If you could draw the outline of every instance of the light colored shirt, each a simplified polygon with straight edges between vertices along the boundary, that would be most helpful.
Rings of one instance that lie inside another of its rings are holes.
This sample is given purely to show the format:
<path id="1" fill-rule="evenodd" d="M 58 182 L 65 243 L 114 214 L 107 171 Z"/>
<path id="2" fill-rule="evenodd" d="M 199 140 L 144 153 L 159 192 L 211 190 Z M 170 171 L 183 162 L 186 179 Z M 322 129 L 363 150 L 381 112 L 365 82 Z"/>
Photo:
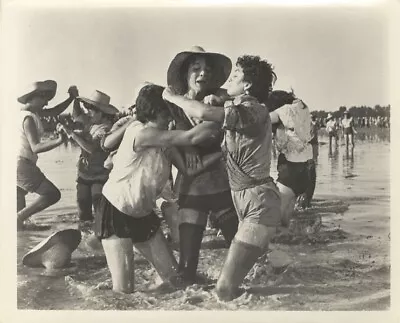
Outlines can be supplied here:
<path id="1" fill-rule="evenodd" d="M 143 217 L 150 213 L 156 206 L 156 201 L 166 184 L 169 177 L 171 164 L 166 157 L 164 148 L 152 147 L 138 150 L 135 146 L 135 139 L 140 131 L 141 131 L 147 126 L 138 121 L 134 121 L 126 130 L 119 148 L 113 160 L 114 166 L 106 183 L 103 188 L 103 194 L 111 203 L 115 207 L 120 211 L 130 216 L 138 218 Z"/>
<path id="2" fill-rule="evenodd" d="M 344 118 L 343 120 L 342 118 L 342 124 L 343 128 L 351 128 L 353 125 L 353 119 L 351 118 L 347 118 L 349 119 Z"/>
<path id="3" fill-rule="evenodd" d="M 282 123 L 277 129 L 275 138 L 278 151 L 284 154 L 287 160 L 291 162 L 305 162 L 310 159 L 312 159 L 312 147 L 309 142 L 311 139 L 311 116 L 308 107 L 300 100 L 296 100 L 291 104 L 287 104 L 274 111 L 278 114 L 278 116 Z"/>
<path id="4" fill-rule="evenodd" d="M 29 111 L 24 110 L 20 111 L 19 130 L 20 143 L 19 144 L 18 157 L 20 157 L 28 159 L 35 163 L 36 163 L 38 159 L 38 155 L 32 151 L 32 149 L 26 135 L 24 128 L 24 122 L 27 117 L 31 117 L 35 123 L 37 130 L 38 138 L 39 142 L 44 132 L 43 126 L 41 121 L 38 115 Z"/>

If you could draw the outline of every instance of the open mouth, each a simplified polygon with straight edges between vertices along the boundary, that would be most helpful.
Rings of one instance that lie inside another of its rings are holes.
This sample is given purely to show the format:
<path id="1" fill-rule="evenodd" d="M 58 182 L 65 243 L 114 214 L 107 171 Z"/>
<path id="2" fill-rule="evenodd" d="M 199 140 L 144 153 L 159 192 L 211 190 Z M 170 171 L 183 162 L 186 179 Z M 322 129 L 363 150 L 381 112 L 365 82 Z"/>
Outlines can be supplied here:
<path id="1" fill-rule="evenodd" d="M 205 85 L 206 83 L 207 85 L 207 81 L 205 80 L 197 80 L 196 83 L 197 84 L 201 86 Z"/>

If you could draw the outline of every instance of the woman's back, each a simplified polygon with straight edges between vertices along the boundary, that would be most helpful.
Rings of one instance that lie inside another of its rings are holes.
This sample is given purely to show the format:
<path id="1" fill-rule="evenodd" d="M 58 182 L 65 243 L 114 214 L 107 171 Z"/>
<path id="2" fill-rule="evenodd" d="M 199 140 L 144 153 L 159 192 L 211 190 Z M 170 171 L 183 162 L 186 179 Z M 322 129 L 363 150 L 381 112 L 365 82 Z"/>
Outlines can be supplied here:
<path id="1" fill-rule="evenodd" d="M 129 215 L 140 217 L 146 215 L 153 209 L 155 201 L 165 186 L 169 176 L 170 170 L 170 164 L 165 156 L 163 148 L 153 147 L 142 149 L 135 148 L 135 139 L 138 133 L 146 127 L 142 122 L 135 121 L 126 130 L 118 151 L 114 157 L 114 166 L 103 189 L 103 195 L 116 207 L 121 211 Z"/>

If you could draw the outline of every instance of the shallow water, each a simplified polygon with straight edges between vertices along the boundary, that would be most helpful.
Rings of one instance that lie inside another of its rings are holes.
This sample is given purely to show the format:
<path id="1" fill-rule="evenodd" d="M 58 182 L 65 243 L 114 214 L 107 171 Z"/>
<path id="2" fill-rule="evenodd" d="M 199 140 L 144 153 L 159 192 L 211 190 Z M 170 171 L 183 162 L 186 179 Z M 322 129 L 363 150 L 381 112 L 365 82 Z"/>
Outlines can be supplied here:
<path id="1" fill-rule="evenodd" d="M 226 253 L 223 241 L 211 231 L 206 232 L 200 259 L 199 272 L 205 278 L 206 284 L 189 286 L 184 290 L 154 292 L 150 288 L 159 281 L 154 269 L 139 255 L 135 254 L 135 272 L 136 292 L 130 295 L 116 294 L 110 290 L 111 282 L 102 248 L 85 232 L 80 246 L 73 254 L 71 267 L 58 271 L 24 267 L 21 263 L 22 256 L 31 248 L 54 231 L 63 228 L 77 228 L 75 201 L 75 168 L 78 152 L 73 146 L 62 147 L 41 155 L 39 159 L 39 166 L 45 173 L 61 190 L 62 198 L 56 205 L 35 216 L 35 221 L 52 225 L 51 230 L 42 232 L 18 232 L 17 266 L 18 276 L 18 309 L 98 309 L 131 310 L 135 309 L 200 310 L 216 309 L 223 310 L 249 309 L 268 310 L 384 310 L 390 307 L 390 261 L 389 256 L 390 234 L 390 191 L 389 168 L 390 146 L 388 134 L 381 132 L 377 134 L 359 136 L 354 151 L 346 151 L 346 147 L 340 144 L 337 150 L 328 151 L 327 138 L 321 137 L 320 154 L 317 167 L 317 186 L 312 208 L 298 214 L 299 220 L 294 235 L 283 235 L 276 237 L 270 247 L 269 261 L 260 261 L 247 276 L 244 286 L 247 290 L 241 297 L 229 303 L 219 302 L 215 296 L 213 288 Z M 275 258 L 289 265 L 284 271 L 276 269 Z M 276 178 L 275 159 L 272 166 L 272 176 Z"/>

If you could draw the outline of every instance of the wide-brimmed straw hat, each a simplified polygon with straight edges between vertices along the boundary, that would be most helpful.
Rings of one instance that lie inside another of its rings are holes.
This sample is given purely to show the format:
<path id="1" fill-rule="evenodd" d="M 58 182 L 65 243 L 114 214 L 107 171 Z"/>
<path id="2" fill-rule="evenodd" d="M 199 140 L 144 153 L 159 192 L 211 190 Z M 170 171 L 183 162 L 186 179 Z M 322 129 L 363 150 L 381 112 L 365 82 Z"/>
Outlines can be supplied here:
<path id="1" fill-rule="evenodd" d="M 57 84 L 56 81 L 52 80 L 47 80 L 43 81 L 40 81 L 34 82 L 26 92 L 27 93 L 17 98 L 18 102 L 23 103 L 21 104 L 26 104 L 28 101 L 34 94 L 39 93 L 44 93 L 48 94 L 48 100 L 49 100 L 53 99 L 56 93 L 57 88 Z"/>
<path id="2" fill-rule="evenodd" d="M 103 92 L 96 90 L 92 93 L 91 98 L 87 98 L 82 96 L 78 96 L 77 99 L 92 105 L 96 107 L 101 111 L 107 114 L 114 115 L 118 113 L 119 111 L 116 107 L 110 104 L 110 96 L 109 96 Z"/>
<path id="3" fill-rule="evenodd" d="M 214 61 L 213 82 L 212 87 L 216 89 L 220 87 L 225 83 L 229 76 L 231 72 L 232 67 L 232 63 L 230 59 L 226 56 L 222 54 L 218 53 L 210 52 L 206 52 L 202 47 L 198 46 L 193 46 L 191 49 L 178 53 L 171 62 L 168 69 L 167 74 L 167 84 L 177 90 L 184 89 L 188 86 L 185 82 L 186 78 L 182 75 L 187 71 L 182 71 L 182 67 L 188 58 L 192 57 L 193 55 L 207 57 Z"/>
<path id="4" fill-rule="evenodd" d="M 342 113 L 345 115 L 349 115 L 349 112 L 347 110 Z"/>
<path id="5" fill-rule="evenodd" d="M 48 269 L 62 268 L 68 266 L 70 262 L 72 253 L 78 246 L 81 240 L 81 233 L 79 230 L 71 229 L 68 229 L 60 231 L 54 233 L 37 245 L 25 255 L 22 260 L 23 265 L 30 267 L 45 267 Z"/>
<path id="6" fill-rule="evenodd" d="M 333 118 L 333 115 L 330 113 L 328 113 L 327 118 L 327 120 L 329 120 Z"/>

